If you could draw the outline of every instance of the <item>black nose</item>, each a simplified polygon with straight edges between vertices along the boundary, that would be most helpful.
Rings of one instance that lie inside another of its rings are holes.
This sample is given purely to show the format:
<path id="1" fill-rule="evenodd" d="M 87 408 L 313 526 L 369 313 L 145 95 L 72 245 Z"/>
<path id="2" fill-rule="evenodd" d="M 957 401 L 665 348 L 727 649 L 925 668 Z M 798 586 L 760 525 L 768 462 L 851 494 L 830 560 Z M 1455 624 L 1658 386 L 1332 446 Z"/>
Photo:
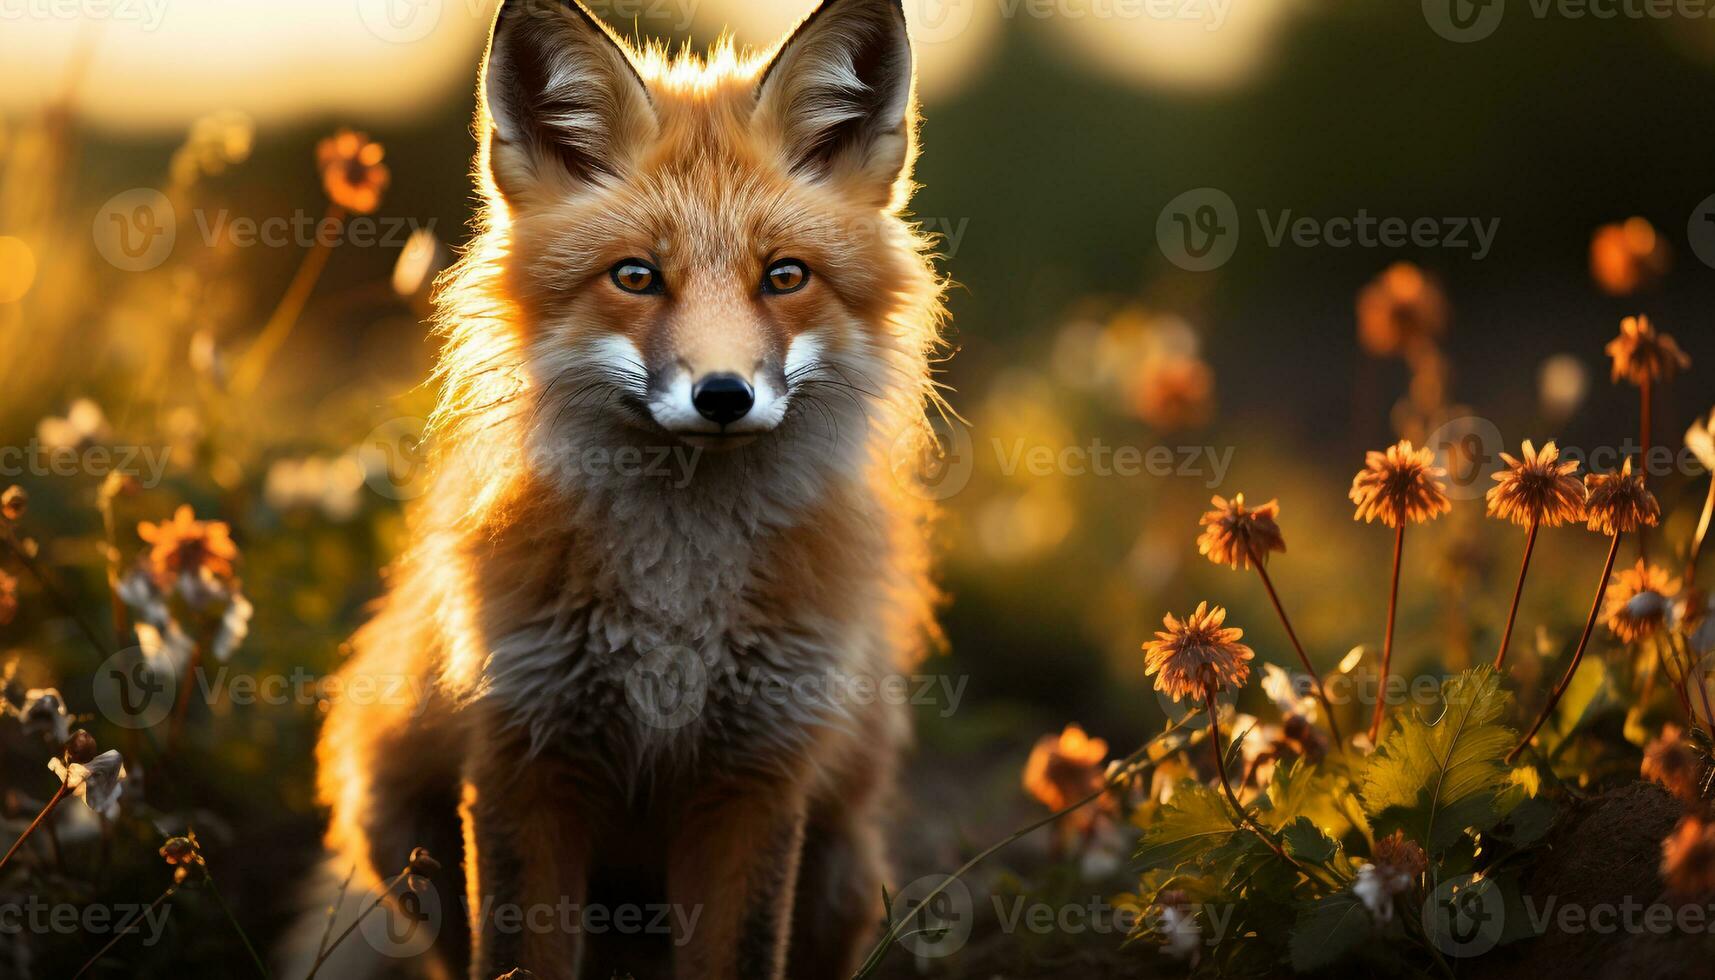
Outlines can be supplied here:
<path id="1" fill-rule="evenodd" d="M 754 404 L 754 393 L 750 384 L 738 375 L 729 373 L 707 375 L 695 385 L 692 394 L 692 400 L 695 407 L 702 416 L 722 426 L 743 418 Z"/>

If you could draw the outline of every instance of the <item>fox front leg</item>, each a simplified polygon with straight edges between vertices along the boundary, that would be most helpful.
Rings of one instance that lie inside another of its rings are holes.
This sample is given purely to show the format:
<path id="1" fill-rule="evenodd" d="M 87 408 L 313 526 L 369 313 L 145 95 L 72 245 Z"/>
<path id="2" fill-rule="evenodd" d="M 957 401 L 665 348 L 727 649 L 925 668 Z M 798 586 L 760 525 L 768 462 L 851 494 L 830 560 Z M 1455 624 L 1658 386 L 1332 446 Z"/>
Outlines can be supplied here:
<path id="1" fill-rule="evenodd" d="M 795 887 L 805 832 L 807 802 L 796 788 L 769 787 L 689 807 L 686 812 L 697 816 L 687 821 L 669 847 L 668 894 L 674 909 L 675 977 L 679 980 L 780 980 L 784 975 Z"/>

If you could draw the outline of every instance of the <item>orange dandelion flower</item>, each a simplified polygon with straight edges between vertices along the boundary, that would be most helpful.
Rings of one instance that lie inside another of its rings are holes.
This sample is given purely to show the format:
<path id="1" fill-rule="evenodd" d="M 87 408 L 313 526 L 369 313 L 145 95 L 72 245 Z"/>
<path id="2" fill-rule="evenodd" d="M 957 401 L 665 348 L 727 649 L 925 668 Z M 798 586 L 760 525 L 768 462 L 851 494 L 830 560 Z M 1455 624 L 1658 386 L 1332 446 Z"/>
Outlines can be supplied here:
<path id="1" fill-rule="evenodd" d="M 1647 316 L 1640 316 L 1623 319 L 1620 335 L 1606 345 L 1606 351 L 1612 360 L 1612 379 L 1616 382 L 1623 380 L 1641 386 L 1649 381 L 1664 380 L 1690 366 L 1690 358 L 1677 344 L 1672 335 L 1657 333 Z"/>
<path id="2" fill-rule="evenodd" d="M 1659 523 L 1660 509 L 1657 500 L 1647 488 L 1642 477 L 1633 472 L 1632 463 L 1628 457 L 1620 472 L 1611 474 L 1592 474 L 1586 477 L 1587 496 L 1585 507 L 1588 529 L 1610 536 L 1632 532 L 1644 527 L 1653 527 Z"/>
<path id="3" fill-rule="evenodd" d="M 1446 471 L 1434 465 L 1434 453 L 1427 448 L 1415 449 L 1410 441 L 1406 439 L 1383 451 L 1373 451 L 1367 454 L 1365 468 L 1355 475 L 1349 497 L 1357 506 L 1355 518 L 1369 522 L 1379 519 L 1391 527 L 1398 528 L 1408 523 L 1419 523 L 1430 520 L 1451 510 L 1451 504 L 1439 479 Z"/>
<path id="4" fill-rule="evenodd" d="M 1286 547 L 1276 519 L 1279 513 L 1278 501 L 1273 500 L 1254 508 L 1247 508 L 1244 495 L 1240 492 L 1230 501 L 1216 494 L 1211 501 L 1214 509 L 1204 514 L 1199 522 L 1205 529 L 1198 539 L 1199 552 L 1214 563 L 1241 570 L 1248 569 L 1253 562 L 1265 563 L 1269 552 L 1286 552 Z"/>
<path id="5" fill-rule="evenodd" d="M 1389 267 L 1359 292 L 1356 308 L 1359 340 L 1365 350 L 1375 356 L 1391 356 L 1424 348 L 1445 334 L 1448 317 L 1448 305 L 1442 290 L 1414 264 L 1400 262 Z"/>
<path id="6" fill-rule="evenodd" d="M 1539 452 L 1528 439 L 1522 446 L 1522 459 L 1503 452 L 1501 456 L 1506 468 L 1492 475 L 1497 485 L 1489 490 L 1487 496 L 1489 516 L 1509 520 L 1518 525 L 1555 527 L 1582 519 L 1585 496 L 1584 484 L 1574 475 L 1580 464 L 1573 460 L 1561 461 L 1557 445 L 1551 440 Z"/>
<path id="7" fill-rule="evenodd" d="M 1674 831 L 1663 841 L 1662 850 L 1661 875 L 1671 892 L 1682 897 L 1694 897 L 1715 894 L 1715 823 L 1695 815 L 1688 815 L 1681 818 Z"/>
<path id="8" fill-rule="evenodd" d="M 1677 798 L 1688 804 L 1695 804 L 1700 798 L 1699 786 L 1701 766 L 1696 755 L 1686 741 L 1683 728 L 1675 724 L 1664 724 L 1660 737 L 1652 741 L 1646 746 L 1640 772 L 1642 777 L 1661 786 Z"/>
<path id="9" fill-rule="evenodd" d="M 200 569 L 206 569 L 214 576 L 225 579 L 233 576 L 233 565 L 239 554 L 226 523 L 217 521 L 197 521 L 190 505 L 180 505 L 172 520 L 158 523 L 142 522 L 138 524 L 138 536 L 151 546 L 144 562 L 159 582 L 170 582 L 183 573 L 195 573 Z"/>
<path id="10" fill-rule="evenodd" d="M 1187 355 L 1163 355 L 1149 358 L 1136 373 L 1131 391 L 1131 405 L 1136 416 L 1150 426 L 1163 431 L 1173 431 L 1196 428 L 1208 424 L 1213 412 L 1214 373 L 1199 357 Z"/>
<path id="11" fill-rule="evenodd" d="M 1059 811 L 1093 794 L 1104 785 L 1103 763 L 1109 753 L 1106 741 L 1088 737 L 1078 724 L 1068 724 L 1060 735 L 1045 734 L 1035 745 L 1024 769 L 1022 783 L 1025 790 L 1052 811 Z"/>
<path id="12" fill-rule="evenodd" d="M 1640 559 L 1634 569 L 1623 571 L 1614 578 L 1607 601 L 1606 618 L 1608 627 L 1622 642 L 1630 644 L 1658 633 L 1665 626 L 1671 607 L 1671 600 L 1679 591 L 1681 583 L 1659 567 L 1651 565 Z"/>
<path id="13" fill-rule="evenodd" d="M 22 519 L 27 509 L 28 503 L 28 493 L 20 486 L 14 485 L 8 487 L 0 496 L 0 515 L 6 519 L 15 522 Z"/>
<path id="14" fill-rule="evenodd" d="M 1666 272 L 1670 261 L 1670 249 L 1647 219 L 1633 216 L 1625 221 L 1603 225 L 1592 236 L 1590 248 L 1590 269 L 1592 277 L 1603 292 L 1613 296 L 1626 295 L 1657 283 Z"/>
<path id="15" fill-rule="evenodd" d="M 317 164 L 326 192 L 333 203 L 355 214 L 370 214 L 379 207 L 382 195 L 390 184 L 390 171 L 383 162 L 384 150 L 381 144 L 369 140 L 365 134 L 343 128 L 334 135 L 320 141 L 317 148 Z"/>
<path id="16" fill-rule="evenodd" d="M 1178 701 L 1186 697 L 1196 698 L 1232 687 L 1242 687 L 1248 679 L 1253 650 L 1239 642 L 1244 635 L 1241 629 L 1224 627 L 1227 610 L 1204 602 L 1182 621 L 1170 613 L 1164 617 L 1165 631 L 1157 631 L 1156 639 L 1142 645 L 1146 656 L 1146 675 L 1157 675 L 1155 687 Z"/>

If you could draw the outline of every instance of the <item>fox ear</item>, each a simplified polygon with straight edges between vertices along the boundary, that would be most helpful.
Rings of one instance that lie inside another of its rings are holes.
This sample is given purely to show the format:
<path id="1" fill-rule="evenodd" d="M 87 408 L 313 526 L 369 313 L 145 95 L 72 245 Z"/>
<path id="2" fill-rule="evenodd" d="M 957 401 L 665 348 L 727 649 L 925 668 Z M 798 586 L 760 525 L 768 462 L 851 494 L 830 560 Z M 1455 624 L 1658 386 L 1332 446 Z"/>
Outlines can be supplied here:
<path id="1" fill-rule="evenodd" d="M 914 132 L 912 52 L 901 0 L 825 0 L 782 44 L 758 82 L 757 124 L 775 132 L 793 170 L 836 183 L 852 182 L 859 193 L 887 207 L 910 162 Z"/>
<path id="2" fill-rule="evenodd" d="M 575 194 L 582 186 L 624 175 L 642 148 L 655 137 L 658 125 L 648 92 L 623 44 L 577 0 L 504 0 L 496 18 L 482 75 L 482 96 L 488 120 L 488 165 L 496 186 L 509 200 L 541 192 Z"/>

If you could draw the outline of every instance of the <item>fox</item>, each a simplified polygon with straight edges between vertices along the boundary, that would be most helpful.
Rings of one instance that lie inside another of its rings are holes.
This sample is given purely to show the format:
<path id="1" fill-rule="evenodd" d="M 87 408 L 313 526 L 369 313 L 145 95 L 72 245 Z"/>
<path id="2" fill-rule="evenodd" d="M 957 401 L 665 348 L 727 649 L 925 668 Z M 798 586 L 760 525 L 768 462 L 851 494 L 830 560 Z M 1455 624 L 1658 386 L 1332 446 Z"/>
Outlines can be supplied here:
<path id="1" fill-rule="evenodd" d="M 408 506 L 406 543 L 339 673 L 340 689 L 407 692 L 393 698 L 332 698 L 317 742 L 317 796 L 329 814 L 325 845 L 358 887 L 385 888 L 422 846 L 439 861 L 412 880 L 442 897 L 434 947 L 413 960 L 423 975 L 490 980 L 517 968 L 541 978 L 832 978 L 850 976 L 875 938 L 890 877 L 885 831 L 911 729 L 908 707 L 875 694 L 939 645 L 931 543 L 935 504 L 909 464 L 933 456 L 946 316 L 934 239 L 909 217 L 920 124 L 912 43 L 901 0 L 826 0 L 771 50 L 742 50 L 727 36 L 702 53 L 622 38 L 576 0 L 504 0 L 496 14 L 478 76 L 473 236 L 434 292 L 436 406 L 427 421 L 421 492 Z M 617 925 L 626 907 L 672 911 L 603 929 L 542 910 L 606 910 Z"/>

